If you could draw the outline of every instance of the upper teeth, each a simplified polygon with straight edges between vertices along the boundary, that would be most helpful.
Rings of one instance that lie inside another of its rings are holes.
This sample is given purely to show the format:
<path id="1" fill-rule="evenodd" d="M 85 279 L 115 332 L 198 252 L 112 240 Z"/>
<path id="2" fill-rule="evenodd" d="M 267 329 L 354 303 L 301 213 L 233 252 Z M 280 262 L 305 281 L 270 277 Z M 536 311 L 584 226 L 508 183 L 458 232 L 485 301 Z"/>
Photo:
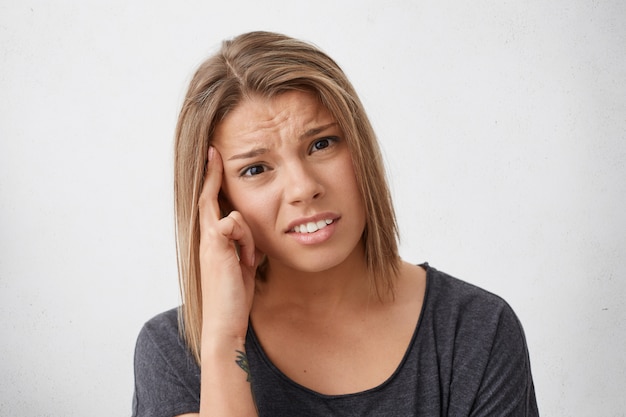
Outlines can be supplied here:
<path id="1" fill-rule="evenodd" d="M 312 233 L 324 228 L 328 225 L 334 221 L 331 219 L 326 219 L 315 222 L 310 222 L 294 227 L 294 232 L 299 233 Z"/>

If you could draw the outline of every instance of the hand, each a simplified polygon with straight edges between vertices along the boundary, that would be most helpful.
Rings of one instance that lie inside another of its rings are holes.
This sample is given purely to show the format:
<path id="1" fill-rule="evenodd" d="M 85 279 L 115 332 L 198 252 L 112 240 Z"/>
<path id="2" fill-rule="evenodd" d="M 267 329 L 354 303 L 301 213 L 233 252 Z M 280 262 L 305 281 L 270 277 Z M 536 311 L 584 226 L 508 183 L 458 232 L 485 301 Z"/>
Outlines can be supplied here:
<path id="1" fill-rule="evenodd" d="M 235 210 L 222 219 L 218 198 L 222 182 L 223 168 L 221 156 L 215 148 L 209 147 L 209 159 L 199 202 L 200 246 L 199 251 L 202 293 L 203 331 L 207 331 L 214 337 L 245 338 L 254 292 L 256 269 L 263 255 L 255 249 L 251 231 L 240 213 Z"/>

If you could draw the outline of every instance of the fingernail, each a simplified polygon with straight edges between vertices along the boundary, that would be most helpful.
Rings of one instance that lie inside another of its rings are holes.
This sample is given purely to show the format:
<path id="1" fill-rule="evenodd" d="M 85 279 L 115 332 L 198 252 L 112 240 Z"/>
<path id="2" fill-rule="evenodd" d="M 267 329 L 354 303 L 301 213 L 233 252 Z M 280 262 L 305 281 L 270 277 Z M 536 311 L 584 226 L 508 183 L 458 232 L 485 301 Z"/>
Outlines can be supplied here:
<path id="1" fill-rule="evenodd" d="M 208 156 L 208 160 L 210 161 L 212 160 L 214 156 L 215 150 L 213 146 L 210 146 L 209 149 Z"/>

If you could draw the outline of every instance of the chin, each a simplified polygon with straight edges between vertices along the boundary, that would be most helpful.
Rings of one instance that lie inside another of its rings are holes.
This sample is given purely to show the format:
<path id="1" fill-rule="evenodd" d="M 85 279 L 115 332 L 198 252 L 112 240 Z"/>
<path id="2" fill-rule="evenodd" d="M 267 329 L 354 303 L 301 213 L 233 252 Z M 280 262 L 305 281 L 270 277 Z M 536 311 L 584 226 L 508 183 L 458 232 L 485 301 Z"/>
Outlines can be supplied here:
<path id="1" fill-rule="evenodd" d="M 348 262 L 349 258 L 351 257 L 351 253 L 345 253 L 335 250 L 330 250 L 329 253 L 323 254 L 318 252 L 299 254 L 288 257 L 283 256 L 279 257 L 274 257 L 268 256 L 270 267 L 273 265 L 280 265 L 279 269 L 286 268 L 299 272 L 312 274 L 327 271 L 339 267 Z"/>

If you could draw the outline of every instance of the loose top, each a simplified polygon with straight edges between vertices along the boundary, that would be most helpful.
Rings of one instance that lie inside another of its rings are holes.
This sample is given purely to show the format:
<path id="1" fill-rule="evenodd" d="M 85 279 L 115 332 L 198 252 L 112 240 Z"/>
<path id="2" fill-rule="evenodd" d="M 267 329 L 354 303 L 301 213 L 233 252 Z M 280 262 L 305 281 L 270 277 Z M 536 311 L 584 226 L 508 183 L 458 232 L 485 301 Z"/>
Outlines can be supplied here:
<path id="1" fill-rule="evenodd" d="M 457 279 L 424 264 L 427 274 L 426 291 L 420 318 L 403 359 L 394 373 L 382 384 L 365 391 L 346 395 L 324 395 L 297 384 L 280 371 L 268 358 L 250 326 L 246 338 L 246 348 L 252 381 L 251 386 L 260 416 L 276 417 L 311 416 L 387 416 L 391 417 L 424 416 L 538 416 L 537 407 L 526 342 L 521 324 L 508 304 L 499 297 L 477 287 Z M 178 309 L 172 309 L 157 316 L 146 323 L 139 334 L 135 355 L 135 394 L 133 400 L 133 417 L 172 417 L 179 414 L 199 412 L 200 390 L 200 369 L 178 332 Z"/>

